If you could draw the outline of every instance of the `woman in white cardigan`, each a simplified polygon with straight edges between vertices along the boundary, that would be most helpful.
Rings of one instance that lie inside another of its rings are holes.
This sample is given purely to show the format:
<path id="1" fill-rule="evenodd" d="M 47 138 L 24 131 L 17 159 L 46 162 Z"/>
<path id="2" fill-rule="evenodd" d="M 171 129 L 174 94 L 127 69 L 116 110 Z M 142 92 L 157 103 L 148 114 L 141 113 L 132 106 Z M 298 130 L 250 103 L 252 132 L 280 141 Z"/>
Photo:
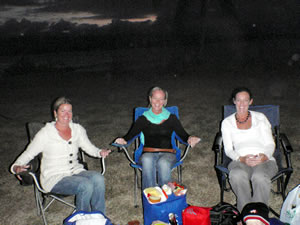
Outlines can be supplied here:
<path id="1" fill-rule="evenodd" d="M 261 113 L 248 110 L 253 101 L 251 91 L 246 88 L 238 88 L 234 90 L 232 95 L 233 101 L 236 107 L 236 112 L 223 120 L 221 128 L 224 146 L 226 155 L 232 159 L 232 162 L 228 165 L 229 173 L 229 178 L 231 186 L 237 198 L 237 208 L 241 211 L 246 204 L 250 202 L 262 202 L 268 205 L 269 197 L 271 186 L 271 177 L 275 175 L 278 169 L 273 154 L 275 149 L 275 145 L 272 134 L 271 126 L 265 115 Z M 252 187 L 249 185 L 251 180 Z"/>
<path id="2" fill-rule="evenodd" d="M 55 121 L 46 124 L 36 135 L 25 151 L 20 155 L 11 167 L 11 173 L 18 174 L 29 169 L 28 163 L 36 156 L 42 152 L 41 164 L 40 171 L 41 171 L 40 180 L 42 186 L 47 191 L 59 194 L 72 195 L 76 195 L 76 210 L 93 211 L 99 210 L 105 213 L 105 187 L 104 178 L 99 172 L 93 171 L 88 171 L 84 169 L 82 164 L 79 163 L 77 157 L 79 148 L 83 149 L 86 153 L 94 157 L 106 157 L 110 152 L 110 150 L 97 148 L 89 140 L 85 130 L 81 125 L 72 122 L 72 106 L 69 100 L 64 97 L 60 97 L 53 103 L 53 109 Z M 18 179 L 22 178 L 17 175 Z"/>

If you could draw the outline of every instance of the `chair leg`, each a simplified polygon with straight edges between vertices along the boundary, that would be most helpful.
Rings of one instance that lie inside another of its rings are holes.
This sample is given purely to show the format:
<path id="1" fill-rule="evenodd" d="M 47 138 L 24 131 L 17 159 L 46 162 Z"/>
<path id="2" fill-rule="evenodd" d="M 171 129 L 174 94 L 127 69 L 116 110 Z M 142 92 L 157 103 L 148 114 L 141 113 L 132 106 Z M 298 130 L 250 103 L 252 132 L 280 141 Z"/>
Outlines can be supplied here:
<path id="1" fill-rule="evenodd" d="M 278 218 L 281 216 L 276 212 L 275 211 L 275 210 L 270 207 L 269 208 L 269 209 L 272 213 L 274 215 Z"/>
<path id="2" fill-rule="evenodd" d="M 220 202 L 224 202 L 224 192 L 226 188 L 226 178 L 225 180 L 222 176 L 221 181 L 221 183 L 220 190 L 221 188 L 220 193 Z"/>
<path id="3" fill-rule="evenodd" d="M 139 173 L 138 169 L 135 168 L 134 171 L 135 171 L 134 186 L 134 207 L 136 208 L 138 207 L 137 202 L 137 195 L 138 181 L 138 171 Z"/>
<path id="4" fill-rule="evenodd" d="M 286 195 L 286 189 L 289 182 L 289 181 L 291 174 L 292 173 L 288 173 L 286 176 L 285 180 L 284 181 L 283 190 L 282 188 L 282 193 L 283 201 L 285 199 Z"/>
<path id="5" fill-rule="evenodd" d="M 179 165 L 177 168 L 178 178 L 178 182 L 181 183 L 182 183 L 182 165 Z"/>
<path id="6" fill-rule="evenodd" d="M 223 202 L 224 200 L 224 192 L 226 188 L 226 177 L 224 177 L 223 173 L 216 169 L 216 172 L 219 185 L 220 189 L 220 202 Z"/>
<path id="7" fill-rule="evenodd" d="M 39 203 L 40 199 L 40 196 L 38 191 L 35 185 L 34 186 L 34 192 L 36 204 L 37 211 L 37 215 L 40 215 L 41 211 Z"/>
<path id="8" fill-rule="evenodd" d="M 43 206 L 43 200 L 42 202 L 41 197 L 39 194 L 38 199 L 38 204 L 40 213 L 39 214 L 41 213 L 42 215 L 43 220 L 44 224 L 45 225 L 47 225 L 46 217 L 45 216 L 45 212 Z"/>

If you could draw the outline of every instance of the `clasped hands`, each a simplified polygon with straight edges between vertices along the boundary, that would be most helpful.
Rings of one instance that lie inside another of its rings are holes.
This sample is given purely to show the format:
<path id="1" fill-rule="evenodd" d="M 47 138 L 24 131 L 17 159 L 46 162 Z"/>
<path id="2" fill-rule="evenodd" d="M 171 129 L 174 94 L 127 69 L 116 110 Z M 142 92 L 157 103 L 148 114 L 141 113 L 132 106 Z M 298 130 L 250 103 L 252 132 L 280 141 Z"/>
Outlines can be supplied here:
<path id="1" fill-rule="evenodd" d="M 249 154 L 245 156 L 242 156 L 239 158 L 240 162 L 244 163 L 249 166 L 252 167 L 253 167 L 262 163 L 268 160 L 268 158 L 265 154 L 261 153 L 260 153 L 257 155 Z"/>

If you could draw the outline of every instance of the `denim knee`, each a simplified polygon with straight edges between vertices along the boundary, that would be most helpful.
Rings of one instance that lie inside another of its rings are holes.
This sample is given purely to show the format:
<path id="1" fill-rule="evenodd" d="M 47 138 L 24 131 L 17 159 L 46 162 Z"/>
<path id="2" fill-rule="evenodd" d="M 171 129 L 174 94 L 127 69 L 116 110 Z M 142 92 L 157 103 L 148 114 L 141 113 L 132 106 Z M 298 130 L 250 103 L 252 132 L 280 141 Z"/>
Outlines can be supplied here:
<path id="1" fill-rule="evenodd" d="M 95 175 L 92 177 L 92 180 L 94 184 L 97 188 L 99 188 L 103 190 L 105 189 L 105 181 L 104 176 L 103 176 L 99 173 Z"/>
<path id="2" fill-rule="evenodd" d="M 167 171 L 171 170 L 174 163 L 172 163 L 166 160 L 159 160 L 157 167 L 159 168 L 159 170 L 163 171 Z"/>
<path id="3" fill-rule="evenodd" d="M 78 186 L 78 191 L 79 193 L 83 193 L 92 195 L 94 187 L 93 188 L 93 183 L 91 182 L 87 179 L 84 181 L 79 183 Z"/>
<path id="4" fill-rule="evenodd" d="M 144 171 L 144 169 L 148 170 L 146 169 L 152 169 L 154 167 L 155 153 L 144 153 L 141 158 L 140 161 L 142 165 Z"/>

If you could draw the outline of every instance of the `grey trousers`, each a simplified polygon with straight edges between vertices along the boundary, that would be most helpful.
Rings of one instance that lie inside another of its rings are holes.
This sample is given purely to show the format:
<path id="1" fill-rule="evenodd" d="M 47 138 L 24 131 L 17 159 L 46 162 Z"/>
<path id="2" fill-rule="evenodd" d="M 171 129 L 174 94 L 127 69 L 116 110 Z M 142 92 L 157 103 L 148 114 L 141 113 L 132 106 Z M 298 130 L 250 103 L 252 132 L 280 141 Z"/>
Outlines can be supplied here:
<path id="1" fill-rule="evenodd" d="M 229 164 L 228 168 L 230 172 L 229 173 L 229 178 L 230 184 L 237 198 L 237 209 L 241 212 L 243 208 L 247 203 L 254 202 L 262 202 L 268 205 L 270 192 L 271 188 L 271 178 L 277 173 L 278 169 L 276 162 L 277 161 L 269 160 L 265 162 L 254 167 L 247 166 L 247 165 L 238 161 L 233 161 Z"/>

